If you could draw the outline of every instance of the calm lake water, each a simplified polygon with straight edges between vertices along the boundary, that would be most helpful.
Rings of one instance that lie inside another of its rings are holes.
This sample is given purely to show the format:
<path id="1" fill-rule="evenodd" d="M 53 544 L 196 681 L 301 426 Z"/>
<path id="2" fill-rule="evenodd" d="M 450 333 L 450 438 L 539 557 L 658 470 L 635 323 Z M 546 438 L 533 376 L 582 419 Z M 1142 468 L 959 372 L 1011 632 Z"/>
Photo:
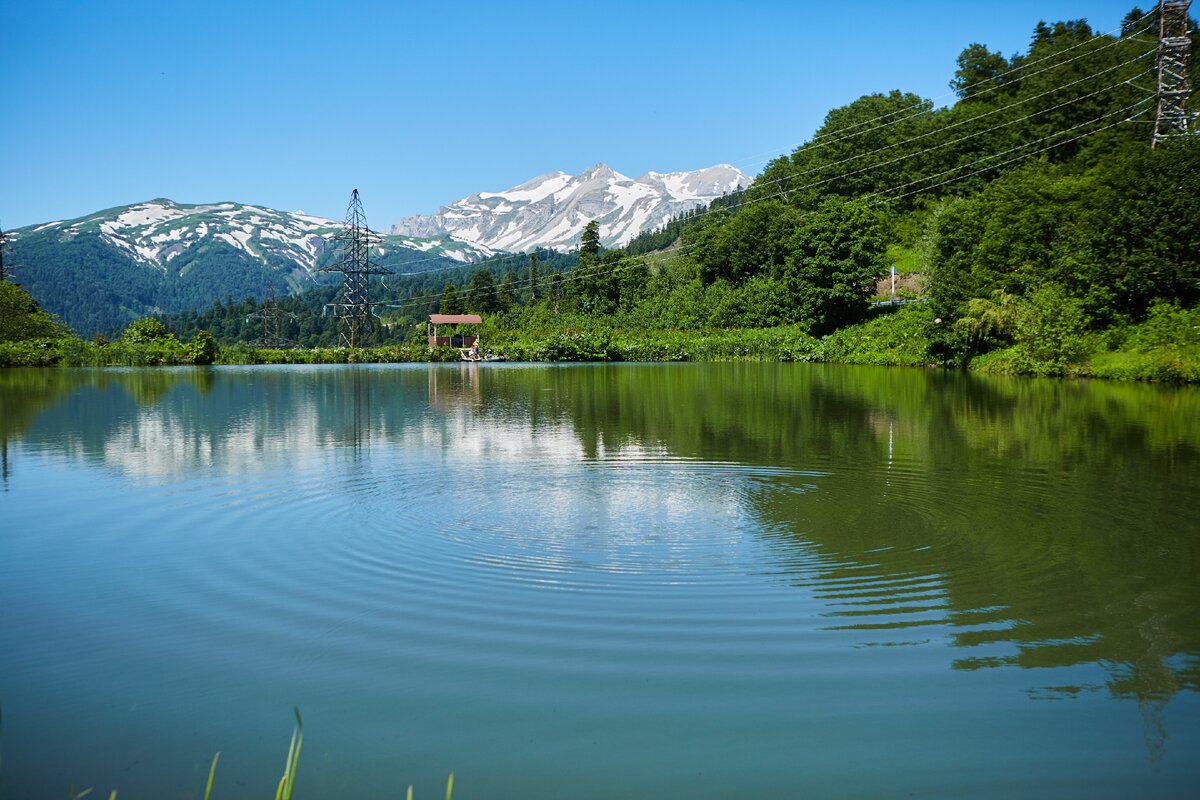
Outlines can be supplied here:
<path id="1" fill-rule="evenodd" d="M 69 784 L 128 798 L 199 798 L 213 752 L 221 751 L 214 798 L 273 797 L 298 705 L 306 723 L 296 798 L 340 798 L 439 797 L 453 769 L 456 798 L 1195 797 L 1200 777 L 1200 399 L 1197 389 L 987 378 L 936 371 L 807 365 L 451 365 L 0 372 L 0 702 L 4 708 L 0 797 L 65 797 Z"/>

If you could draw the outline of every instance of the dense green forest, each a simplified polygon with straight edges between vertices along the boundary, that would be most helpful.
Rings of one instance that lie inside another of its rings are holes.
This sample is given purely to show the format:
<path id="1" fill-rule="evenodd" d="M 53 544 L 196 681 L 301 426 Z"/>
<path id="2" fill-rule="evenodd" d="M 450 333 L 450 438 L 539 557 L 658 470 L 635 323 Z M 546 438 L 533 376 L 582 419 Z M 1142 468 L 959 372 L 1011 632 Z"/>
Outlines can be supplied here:
<path id="1" fill-rule="evenodd" d="M 975 43 L 961 51 L 951 85 L 956 100 L 947 106 L 898 89 L 869 95 L 831 111 L 809 141 L 771 161 L 750 187 L 642 235 L 623 248 L 602 250 L 595 222 L 586 228 L 579 252 L 501 256 L 472 266 L 437 267 L 415 275 L 392 275 L 376 287 L 380 345 L 418 345 L 422 321 L 431 311 L 484 313 L 487 340 L 519 357 L 701 356 L 688 342 L 738 339 L 731 331 L 779 329 L 775 339 L 743 332 L 744 353 L 766 358 L 797 358 L 954 366 L 1022 373 L 1195 380 L 1200 376 L 1200 136 L 1175 137 L 1152 149 L 1157 12 L 1133 8 L 1114 34 L 1099 33 L 1082 20 L 1035 24 L 1027 51 L 1007 57 Z M 207 329 L 224 346 L 255 343 L 263 333 L 261 302 L 224 299 L 203 312 L 164 317 L 167 328 L 183 340 Z M 337 343 L 334 319 L 321 313 L 337 292 L 332 286 L 278 302 L 283 341 L 298 347 L 330 347 Z M 919 302 L 899 308 L 874 306 L 883 278 L 894 267 Z M 1192 85 L 1200 85 L 1200 37 L 1192 23 Z M 660 349 L 644 344 L 657 331 Z"/>

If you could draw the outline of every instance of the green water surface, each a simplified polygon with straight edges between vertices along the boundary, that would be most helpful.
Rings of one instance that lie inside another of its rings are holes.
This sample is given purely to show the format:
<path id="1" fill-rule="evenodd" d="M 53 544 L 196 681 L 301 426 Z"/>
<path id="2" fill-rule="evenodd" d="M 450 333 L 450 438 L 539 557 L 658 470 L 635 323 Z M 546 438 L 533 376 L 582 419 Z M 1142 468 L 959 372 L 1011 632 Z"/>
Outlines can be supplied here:
<path id="1" fill-rule="evenodd" d="M 298 704 L 307 726 L 295 797 L 353 798 L 438 796 L 453 769 L 456 798 L 995 797 L 1187 797 L 1200 783 L 1200 393 L 1194 388 L 988 378 L 942 371 L 789 364 L 533 366 L 455 364 L 196 369 L 0 371 L 0 798 L 64 797 L 70 784 L 125 798 L 201 797 L 212 753 L 222 751 L 213 797 L 273 797 Z"/>

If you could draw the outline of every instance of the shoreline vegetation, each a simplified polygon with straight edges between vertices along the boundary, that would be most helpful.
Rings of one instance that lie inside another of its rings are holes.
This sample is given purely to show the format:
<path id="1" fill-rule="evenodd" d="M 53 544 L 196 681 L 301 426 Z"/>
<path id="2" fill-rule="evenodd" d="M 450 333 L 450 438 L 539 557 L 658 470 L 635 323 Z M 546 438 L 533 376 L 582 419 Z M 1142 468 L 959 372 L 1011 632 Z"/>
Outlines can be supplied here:
<path id="1" fill-rule="evenodd" d="M 483 343 L 510 361 L 541 363 L 584 362 L 668 363 L 673 362 L 800 362 L 963 369 L 979 373 L 1177 383 L 1200 383 L 1200 308 L 1186 309 L 1164 302 L 1154 305 L 1143 322 L 1095 333 L 1043 329 L 1061 317 L 1059 309 L 1048 308 L 1041 326 L 1028 318 L 1005 345 L 969 358 L 947 360 L 936 355 L 936 344 L 946 325 L 928 306 L 916 304 L 884 309 L 872 318 L 816 338 L 797 324 L 765 328 L 669 330 L 616 329 L 579 316 L 574 325 L 542 330 L 507 329 L 490 322 L 484 326 Z M 211 335 L 201 330 L 188 342 L 179 341 L 157 320 L 150 318 L 133 323 L 119 339 L 84 341 L 59 328 L 53 334 L 0 342 L 0 367 L 116 367 L 242 365 L 424 363 L 460 361 L 456 348 L 431 349 L 417 341 L 366 348 L 312 348 L 268 349 L 240 343 L 218 346 Z M 40 311 L 46 324 L 57 324 Z"/>

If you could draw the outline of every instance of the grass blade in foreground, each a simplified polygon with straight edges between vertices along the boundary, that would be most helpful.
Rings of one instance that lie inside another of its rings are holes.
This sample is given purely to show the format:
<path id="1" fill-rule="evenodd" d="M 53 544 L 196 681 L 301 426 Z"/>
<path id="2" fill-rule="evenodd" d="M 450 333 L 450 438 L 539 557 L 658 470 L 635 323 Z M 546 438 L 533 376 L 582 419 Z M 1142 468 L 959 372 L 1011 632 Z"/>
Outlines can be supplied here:
<path id="1" fill-rule="evenodd" d="M 209 800 L 211 794 L 216 767 L 220 754 L 219 750 L 214 756 L 211 764 L 204 796 L 204 800 Z"/>
<path id="2" fill-rule="evenodd" d="M 298 708 L 294 707 L 296 722 L 288 755 L 284 773 L 280 781 L 276 794 L 276 800 L 291 800 L 294 787 L 295 773 L 298 762 L 303 737 L 302 728 L 302 722 Z"/>

